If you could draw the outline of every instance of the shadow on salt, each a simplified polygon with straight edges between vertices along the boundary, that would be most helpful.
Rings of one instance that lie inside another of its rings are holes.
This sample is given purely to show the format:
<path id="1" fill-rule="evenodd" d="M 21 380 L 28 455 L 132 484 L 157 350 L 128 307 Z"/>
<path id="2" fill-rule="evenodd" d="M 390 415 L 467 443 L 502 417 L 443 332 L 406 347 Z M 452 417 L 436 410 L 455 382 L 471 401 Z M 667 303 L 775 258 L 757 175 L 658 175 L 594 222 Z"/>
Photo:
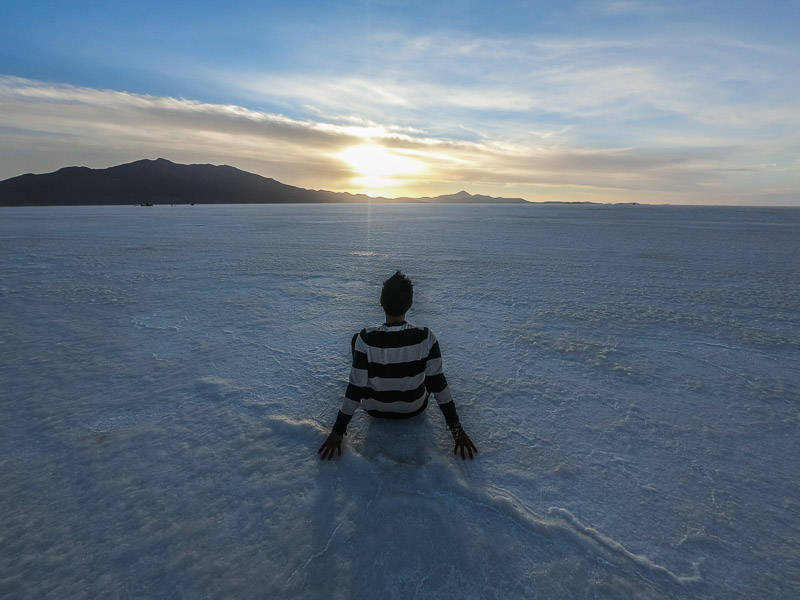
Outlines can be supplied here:
<path id="1" fill-rule="evenodd" d="M 551 505 L 544 510 L 535 510 L 512 492 L 491 483 L 492 450 L 479 454 L 476 461 L 464 461 L 452 454 L 452 445 L 449 434 L 434 423 L 437 416 L 424 413 L 419 417 L 403 421 L 371 419 L 365 416 L 345 441 L 346 447 L 335 478 L 366 483 L 371 497 L 363 510 L 370 512 L 413 508 L 422 518 L 436 506 L 446 506 L 456 520 L 469 525 L 473 535 L 480 531 L 483 542 L 491 546 L 504 537 L 521 538 L 546 562 L 566 557 L 590 565 L 599 560 L 611 566 L 616 575 L 633 582 L 641 578 L 660 581 L 659 588 L 674 587 L 675 597 L 689 594 L 693 584 L 701 584 L 700 560 L 694 562 L 688 572 L 676 572 L 644 555 L 634 553 L 610 535 L 596 529 L 565 508 Z M 501 554 L 505 551 L 496 548 L 488 552 Z M 458 546 L 460 540 L 454 539 L 448 543 Z M 453 534 L 444 529 L 440 534 Z"/>
<path id="2" fill-rule="evenodd" d="M 359 414 L 345 440 L 342 456 L 322 463 L 315 453 L 328 429 L 315 421 L 270 417 L 265 424 L 273 446 L 308 454 L 308 466 L 290 476 L 305 487 L 305 501 L 295 507 L 302 515 L 284 515 L 284 519 L 307 524 L 300 532 L 309 539 L 302 552 L 288 560 L 284 584 L 295 592 L 318 584 L 337 556 L 336 548 L 344 545 L 353 563 L 390 561 L 390 557 L 405 556 L 403 565 L 392 563 L 391 570 L 369 575 L 375 585 L 392 585 L 413 594 L 415 584 L 432 593 L 448 589 L 455 581 L 482 581 L 513 596 L 529 586 L 557 595 L 584 588 L 593 589 L 598 597 L 617 597 L 622 585 L 631 587 L 631 597 L 652 598 L 650 585 L 674 598 L 689 598 L 702 582 L 699 559 L 684 571 L 659 564 L 647 556 L 633 552 L 607 532 L 600 531 L 569 510 L 557 506 L 537 507 L 517 493 L 495 484 L 492 470 L 496 465 L 491 448 L 485 448 L 473 462 L 453 456 L 450 434 L 438 422 L 440 415 L 426 413 L 407 421 L 378 420 Z M 463 553 L 456 564 L 446 557 L 456 549 Z M 563 568 L 571 573 L 569 581 L 563 579 Z M 298 453 L 295 468 L 305 461 Z"/>

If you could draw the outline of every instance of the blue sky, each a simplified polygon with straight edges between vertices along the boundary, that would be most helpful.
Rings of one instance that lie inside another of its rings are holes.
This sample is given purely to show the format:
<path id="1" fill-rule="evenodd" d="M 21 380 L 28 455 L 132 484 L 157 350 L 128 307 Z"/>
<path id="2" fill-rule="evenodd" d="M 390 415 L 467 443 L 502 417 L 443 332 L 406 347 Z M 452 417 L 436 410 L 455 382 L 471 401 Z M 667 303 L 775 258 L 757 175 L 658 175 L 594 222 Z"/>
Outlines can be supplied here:
<path id="1" fill-rule="evenodd" d="M 655 2 L 632 0 L 585 2 L 228 2 L 43 2 L 14 0 L 0 4 L 0 180 L 26 172 L 48 172 L 74 163 L 98 168 L 158 155 L 179 162 L 229 164 L 298 186 L 393 196 L 471 192 L 539 200 L 625 201 L 717 204 L 800 205 L 800 44 L 797 40 L 800 2 Z"/>

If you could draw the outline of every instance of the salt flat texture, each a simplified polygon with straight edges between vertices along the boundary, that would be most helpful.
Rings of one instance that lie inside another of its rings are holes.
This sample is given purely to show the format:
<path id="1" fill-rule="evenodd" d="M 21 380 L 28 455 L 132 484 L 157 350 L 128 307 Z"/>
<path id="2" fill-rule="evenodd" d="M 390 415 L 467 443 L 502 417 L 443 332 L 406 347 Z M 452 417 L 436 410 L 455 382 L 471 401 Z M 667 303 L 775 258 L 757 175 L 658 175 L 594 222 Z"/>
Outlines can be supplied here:
<path id="1" fill-rule="evenodd" d="M 0 220 L 0 598 L 32 598 L 585 598 L 788 599 L 800 596 L 800 438 L 798 434 L 800 380 L 800 210 L 623 206 L 269 206 L 4 208 Z M 381 422 L 357 413 L 341 459 L 321 463 L 315 454 L 332 424 L 347 382 L 350 336 L 364 325 L 380 323 L 379 286 L 397 268 L 411 275 L 418 296 L 408 320 L 433 327 L 440 341 L 447 375 L 463 422 L 481 452 L 473 463 L 455 458 L 442 416 L 435 407 L 410 422 Z"/>

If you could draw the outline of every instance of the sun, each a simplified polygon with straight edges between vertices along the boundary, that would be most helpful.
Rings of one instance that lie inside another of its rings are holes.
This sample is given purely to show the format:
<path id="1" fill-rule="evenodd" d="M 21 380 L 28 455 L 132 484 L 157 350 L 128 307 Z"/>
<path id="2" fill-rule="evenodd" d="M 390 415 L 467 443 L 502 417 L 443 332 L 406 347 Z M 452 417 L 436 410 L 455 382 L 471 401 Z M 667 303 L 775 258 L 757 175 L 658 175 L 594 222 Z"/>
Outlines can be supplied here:
<path id="1" fill-rule="evenodd" d="M 371 195 L 391 193 L 391 188 L 397 188 L 405 183 L 408 177 L 417 175 L 424 170 L 425 165 L 421 160 L 377 144 L 364 144 L 347 148 L 336 156 L 350 165 L 356 175 L 351 181 L 362 191 Z"/>

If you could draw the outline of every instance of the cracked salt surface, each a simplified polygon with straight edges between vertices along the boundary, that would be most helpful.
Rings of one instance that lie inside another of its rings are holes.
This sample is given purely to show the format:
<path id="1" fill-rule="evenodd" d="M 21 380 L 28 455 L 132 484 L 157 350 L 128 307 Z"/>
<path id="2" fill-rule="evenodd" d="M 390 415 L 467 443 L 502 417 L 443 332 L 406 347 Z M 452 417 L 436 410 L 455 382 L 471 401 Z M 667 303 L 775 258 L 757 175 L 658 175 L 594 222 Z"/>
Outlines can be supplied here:
<path id="1" fill-rule="evenodd" d="M 798 436 L 800 377 L 800 211 L 793 209 L 566 206 L 274 206 L 3 208 L 0 235 L 0 595 L 9 598 L 755 598 L 795 599 L 800 593 L 800 445 Z M 396 424 L 355 416 L 341 458 L 322 464 L 315 454 L 335 416 L 347 380 L 351 334 L 383 318 L 377 303 L 381 280 L 400 268 L 417 284 L 410 321 L 433 327 L 443 347 L 445 369 L 465 426 L 481 451 L 473 463 L 456 458 L 438 410 Z"/>

